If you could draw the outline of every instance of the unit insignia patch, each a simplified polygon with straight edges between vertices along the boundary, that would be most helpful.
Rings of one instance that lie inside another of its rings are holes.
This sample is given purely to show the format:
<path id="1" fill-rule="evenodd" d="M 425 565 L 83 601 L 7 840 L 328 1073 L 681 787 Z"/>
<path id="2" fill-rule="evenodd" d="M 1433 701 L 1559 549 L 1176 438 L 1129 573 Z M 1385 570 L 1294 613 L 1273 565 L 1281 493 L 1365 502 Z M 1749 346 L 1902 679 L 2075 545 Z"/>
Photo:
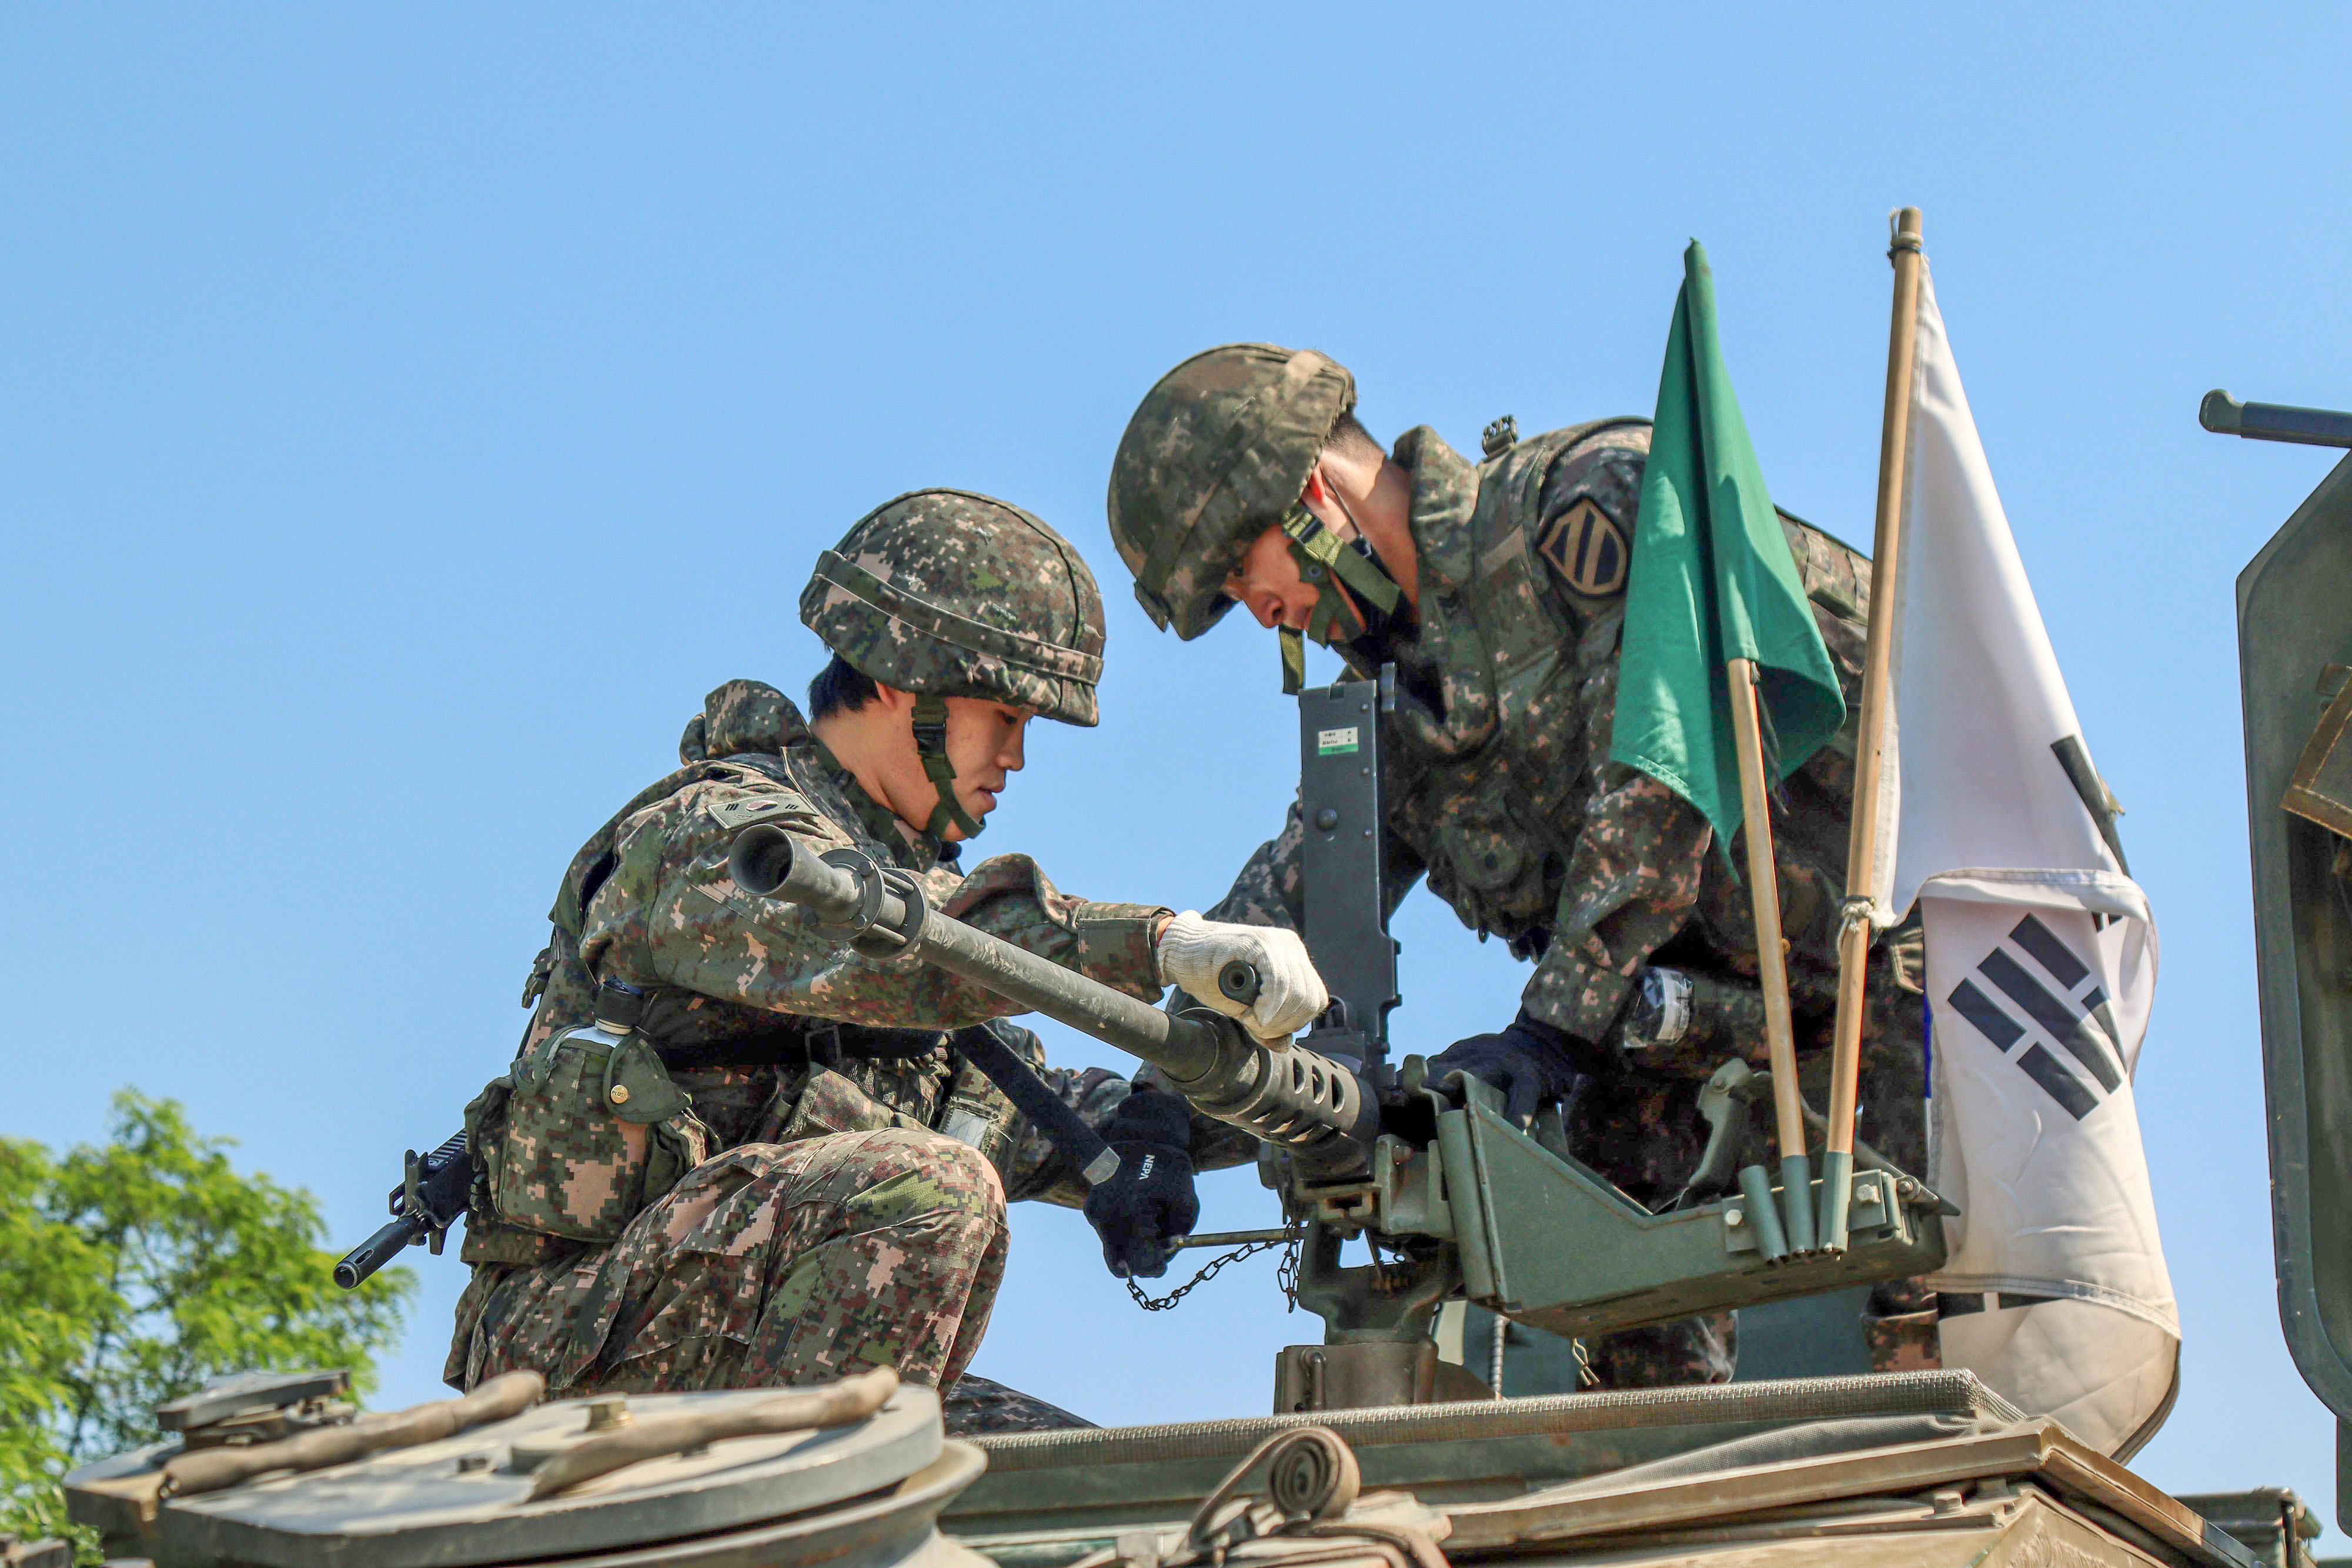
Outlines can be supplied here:
<path id="1" fill-rule="evenodd" d="M 1624 590 L 1630 561 L 1630 545 L 1621 527 L 1590 497 L 1582 497 L 1550 524 L 1537 544 L 1537 550 L 1565 586 L 1580 595 L 1595 598 L 1615 597 Z"/>

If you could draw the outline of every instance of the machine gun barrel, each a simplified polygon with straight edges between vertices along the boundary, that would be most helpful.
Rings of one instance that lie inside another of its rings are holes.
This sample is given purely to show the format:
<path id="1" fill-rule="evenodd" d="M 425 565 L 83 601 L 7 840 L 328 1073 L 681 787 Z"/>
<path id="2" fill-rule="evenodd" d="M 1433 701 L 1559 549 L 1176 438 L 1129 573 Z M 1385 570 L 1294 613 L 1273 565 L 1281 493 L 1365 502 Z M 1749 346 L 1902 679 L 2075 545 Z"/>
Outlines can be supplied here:
<path id="1" fill-rule="evenodd" d="M 1207 1012 L 1172 1015 L 929 908 L 912 876 L 881 869 L 857 851 L 820 854 L 772 824 L 745 828 L 731 848 L 730 875 L 744 892 L 806 907 L 821 923 L 820 930 L 872 956 L 907 952 L 1159 1067 L 1168 1086 L 1213 1115 L 1289 1149 L 1320 1168 L 1362 1166 L 1377 1126 L 1377 1104 L 1355 1072 L 1324 1056 L 1298 1048 L 1276 1049 L 1253 1040 L 1224 1018 Z M 1243 988 L 1247 977 L 1236 974 L 1223 984 L 1229 994 Z"/>

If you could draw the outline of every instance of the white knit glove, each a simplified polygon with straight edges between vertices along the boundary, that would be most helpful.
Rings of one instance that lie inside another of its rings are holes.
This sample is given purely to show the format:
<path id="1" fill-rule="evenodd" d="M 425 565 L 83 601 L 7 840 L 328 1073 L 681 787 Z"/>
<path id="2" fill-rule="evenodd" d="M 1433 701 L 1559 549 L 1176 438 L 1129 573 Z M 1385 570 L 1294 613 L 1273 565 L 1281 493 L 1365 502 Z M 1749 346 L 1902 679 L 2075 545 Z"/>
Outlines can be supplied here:
<path id="1" fill-rule="evenodd" d="M 1175 985 L 1204 1006 L 1239 1020 L 1252 1035 L 1263 1040 L 1284 1037 L 1308 1024 L 1328 1006 L 1328 992 L 1297 934 L 1284 928 L 1206 921 L 1195 911 L 1175 915 L 1158 943 L 1157 958 L 1163 980 Z M 1255 967 L 1261 984 L 1256 1000 L 1246 1008 L 1222 994 L 1217 978 L 1224 965 L 1236 958 Z"/>

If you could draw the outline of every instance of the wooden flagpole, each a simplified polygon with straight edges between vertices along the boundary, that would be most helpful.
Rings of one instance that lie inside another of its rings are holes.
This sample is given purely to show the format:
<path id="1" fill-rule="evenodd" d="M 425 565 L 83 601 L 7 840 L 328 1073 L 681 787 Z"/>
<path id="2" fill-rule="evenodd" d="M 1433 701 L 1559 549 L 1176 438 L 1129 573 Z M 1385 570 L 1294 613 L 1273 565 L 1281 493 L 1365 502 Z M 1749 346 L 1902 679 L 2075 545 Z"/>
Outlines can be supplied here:
<path id="1" fill-rule="evenodd" d="M 1727 663 L 1742 806 L 1741 828 L 1757 939 L 1760 985 L 1765 1006 L 1768 1054 L 1772 1075 L 1781 1177 L 1780 1219 L 1788 1250 L 1799 1254 L 1814 1250 L 1815 1232 L 1806 1128 L 1799 1089 L 1769 809 L 1769 798 L 1761 747 L 1756 664 L 1738 657 Z M 1751 1207 L 1759 1195 L 1749 1193 Z"/>
<path id="2" fill-rule="evenodd" d="M 1873 867 L 1878 852 L 1885 739 L 1888 713 L 1892 631 L 1898 607 L 1888 599 L 1898 582 L 1901 511 L 1906 486 L 1922 267 L 1921 210 L 1906 206 L 1896 214 L 1890 250 L 1894 285 L 1873 555 L 1871 592 L 1843 916 L 1839 937 L 1840 975 L 1824 1152 L 1820 1239 L 1823 1248 L 1843 1251 L 1847 1242 L 1847 1213 L 1858 1100 L 1860 1039 L 1864 1018 L 1866 964 L 1872 932 Z"/>

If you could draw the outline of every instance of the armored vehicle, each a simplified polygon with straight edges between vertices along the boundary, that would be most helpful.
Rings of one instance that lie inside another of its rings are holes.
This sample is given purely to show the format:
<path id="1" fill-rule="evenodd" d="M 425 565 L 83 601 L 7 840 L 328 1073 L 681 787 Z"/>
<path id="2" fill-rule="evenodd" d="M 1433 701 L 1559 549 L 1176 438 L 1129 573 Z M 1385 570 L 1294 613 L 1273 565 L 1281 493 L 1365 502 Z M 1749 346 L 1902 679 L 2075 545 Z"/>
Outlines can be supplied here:
<path id="1" fill-rule="evenodd" d="M 497 1563 L 1183 1568 L 1233 1563 L 1440 1568 L 1448 1561 L 1627 1564 L 2307 1564 L 2316 1521 L 2289 1492 L 2169 1497 L 2049 1419 L 2030 1417 L 1962 1371 L 1858 1375 L 1851 1293 L 1874 1281 L 1930 1273 L 1943 1259 L 1941 1197 L 1864 1147 L 1793 1193 L 1749 1157 L 1762 1076 L 1734 1061 L 1710 1082 L 1708 1151 L 1678 1203 L 1654 1214 L 1572 1159 L 1553 1125 L 1515 1124 L 1483 1085 L 1389 1055 L 1395 963 L 1379 898 L 1379 730 L 1390 693 L 1377 681 L 1349 681 L 1300 696 L 1308 944 L 1335 998 L 1311 1032 L 1292 1042 L 1254 1041 L 1214 1012 L 1159 1010 L 1078 978 L 926 908 L 919 886 L 845 851 L 817 858 L 772 828 L 747 828 L 731 863 L 740 886 L 805 905 L 829 932 L 869 953 L 912 951 L 1157 1064 L 1164 1082 L 1262 1139 L 1283 1226 L 1241 1236 L 1297 1248 L 1296 1298 L 1324 1321 L 1323 1341 L 1282 1353 L 1270 1413 L 1208 1422 L 947 1438 L 935 1396 L 883 1370 L 826 1387 L 543 1400 L 536 1374 L 510 1374 L 443 1404 L 355 1418 L 336 1373 L 245 1375 L 161 1409 L 164 1439 L 69 1476 L 70 1508 L 119 1557 L 181 1568 L 419 1568 Z M 2283 1321 L 2299 1368 L 2341 1420 L 2351 1414 L 2352 1249 L 2312 1218 L 2352 1203 L 2352 1079 L 2343 977 L 2352 971 L 2352 459 L 2335 470 L 2241 576 L 2239 599 Z M 1577 1392 L 1575 1338 L 1727 1305 L 1749 1312 L 1742 1335 L 1777 1377 L 1640 1392 Z M 455 1149 L 411 1161 L 389 1226 L 345 1261 L 354 1278 L 455 1218 L 433 1189 Z M 2209 429 L 2352 447 L 2352 417 L 2237 403 L 2216 392 L 2203 411 Z M 1781 1220 L 1813 1209 L 1824 1180 L 1843 1183 L 1845 1246 L 1805 1245 Z M 1219 984 L 1244 998 L 1256 977 L 1234 966 Z M 1370 1242 L 1372 1263 L 1342 1267 L 1348 1240 Z"/>

